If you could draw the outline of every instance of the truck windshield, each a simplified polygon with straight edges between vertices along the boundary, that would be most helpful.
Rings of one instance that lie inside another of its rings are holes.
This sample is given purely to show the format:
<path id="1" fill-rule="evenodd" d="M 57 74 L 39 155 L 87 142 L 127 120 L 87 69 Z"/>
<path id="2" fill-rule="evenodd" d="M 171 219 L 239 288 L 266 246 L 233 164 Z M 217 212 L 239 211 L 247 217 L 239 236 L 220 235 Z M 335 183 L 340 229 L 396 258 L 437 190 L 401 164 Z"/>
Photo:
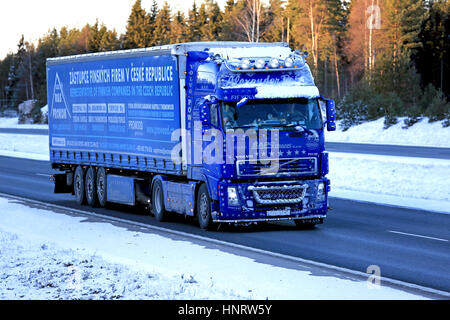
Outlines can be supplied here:
<path id="1" fill-rule="evenodd" d="M 222 125 L 225 130 L 232 129 L 249 127 L 264 128 L 275 128 L 283 130 L 292 130 L 292 127 L 299 126 L 308 129 L 322 129 L 322 119 L 317 99 L 296 98 L 294 99 L 249 100 L 246 104 L 240 107 L 236 107 L 236 102 L 221 102 Z"/>

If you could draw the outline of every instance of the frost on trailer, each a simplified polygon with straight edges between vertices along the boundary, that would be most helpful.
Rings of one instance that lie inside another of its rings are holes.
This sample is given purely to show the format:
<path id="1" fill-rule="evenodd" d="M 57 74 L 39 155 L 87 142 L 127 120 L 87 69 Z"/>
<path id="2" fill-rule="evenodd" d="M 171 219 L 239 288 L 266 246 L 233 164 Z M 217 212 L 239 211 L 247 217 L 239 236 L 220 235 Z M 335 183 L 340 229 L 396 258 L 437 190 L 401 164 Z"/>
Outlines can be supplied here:
<path id="1" fill-rule="evenodd" d="M 219 222 L 235 224 L 290 219 L 298 225 L 312 225 L 323 222 L 327 212 L 329 181 L 325 176 L 328 172 L 328 156 L 324 148 L 324 128 L 334 130 L 334 103 L 320 95 L 306 61 L 306 53 L 291 50 L 286 43 L 200 42 L 139 49 L 56 58 L 47 60 L 47 79 L 49 110 L 49 142 L 52 167 L 62 172 L 54 176 L 56 193 L 73 193 L 78 203 L 102 207 L 108 202 L 147 205 L 158 220 L 164 220 L 169 212 L 196 216 L 201 227 L 206 229 Z"/>

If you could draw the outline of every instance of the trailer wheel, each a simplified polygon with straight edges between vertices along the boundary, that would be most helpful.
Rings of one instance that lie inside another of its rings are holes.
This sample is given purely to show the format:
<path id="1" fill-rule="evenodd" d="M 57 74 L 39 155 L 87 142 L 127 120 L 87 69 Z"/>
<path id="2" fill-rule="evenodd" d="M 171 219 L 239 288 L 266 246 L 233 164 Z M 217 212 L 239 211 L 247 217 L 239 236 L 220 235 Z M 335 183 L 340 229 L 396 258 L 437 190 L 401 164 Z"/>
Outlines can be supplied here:
<path id="1" fill-rule="evenodd" d="M 204 230 L 209 230 L 213 224 L 211 214 L 211 201 L 208 190 L 206 184 L 202 184 L 198 190 L 197 199 L 197 216 L 200 228 Z"/>
<path id="2" fill-rule="evenodd" d="M 81 205 L 85 204 L 86 200 L 85 194 L 84 179 L 84 171 L 82 167 L 81 166 L 77 166 L 74 176 L 74 192 L 76 199 L 77 204 Z"/>
<path id="3" fill-rule="evenodd" d="M 96 184 L 96 188 L 98 203 L 101 207 L 105 207 L 106 205 L 106 198 L 107 200 L 106 193 L 106 172 L 104 168 L 100 167 L 97 171 Z"/>
<path id="4" fill-rule="evenodd" d="M 96 172 L 94 168 L 93 167 L 89 167 L 86 173 L 85 180 L 85 192 L 87 204 L 93 207 L 97 206 L 97 200 L 96 179 Z"/>
<path id="5" fill-rule="evenodd" d="M 165 210 L 164 203 L 163 189 L 162 184 L 160 180 L 156 180 L 153 186 L 152 193 L 152 211 L 158 221 L 165 221 L 167 217 L 167 214 Z"/>

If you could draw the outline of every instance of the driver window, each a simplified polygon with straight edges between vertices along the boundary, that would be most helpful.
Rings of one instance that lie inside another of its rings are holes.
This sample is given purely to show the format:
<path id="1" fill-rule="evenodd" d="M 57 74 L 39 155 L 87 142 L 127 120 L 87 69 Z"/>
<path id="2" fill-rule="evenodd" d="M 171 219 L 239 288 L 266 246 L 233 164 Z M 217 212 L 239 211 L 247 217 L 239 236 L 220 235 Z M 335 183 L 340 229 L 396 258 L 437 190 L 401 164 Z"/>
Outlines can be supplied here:
<path id="1" fill-rule="evenodd" d="M 210 107 L 210 122 L 213 126 L 217 127 L 219 126 L 218 121 L 218 111 L 217 113 L 218 105 L 216 104 L 212 104 Z"/>

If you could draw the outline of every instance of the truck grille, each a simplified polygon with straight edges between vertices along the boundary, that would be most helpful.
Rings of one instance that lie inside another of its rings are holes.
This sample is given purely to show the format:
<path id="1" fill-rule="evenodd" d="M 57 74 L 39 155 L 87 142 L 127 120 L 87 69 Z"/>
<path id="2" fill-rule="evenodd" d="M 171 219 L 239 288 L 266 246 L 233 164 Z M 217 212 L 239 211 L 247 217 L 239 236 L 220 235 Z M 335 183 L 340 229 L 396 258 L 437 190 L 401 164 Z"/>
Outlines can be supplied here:
<path id="1" fill-rule="evenodd" d="M 247 189 L 252 192 L 255 200 L 259 204 L 294 204 L 302 202 L 302 201 L 305 196 L 308 185 L 304 184 L 305 185 L 285 186 L 251 186 Z"/>
<path id="2" fill-rule="evenodd" d="M 240 176 L 249 176 L 262 175 L 266 176 L 270 175 L 277 176 L 281 176 L 297 174 L 317 174 L 317 158 L 284 158 L 278 160 L 278 167 L 272 162 L 264 164 L 259 161 L 256 163 L 252 163 L 247 160 L 237 160 L 237 171 Z"/>

